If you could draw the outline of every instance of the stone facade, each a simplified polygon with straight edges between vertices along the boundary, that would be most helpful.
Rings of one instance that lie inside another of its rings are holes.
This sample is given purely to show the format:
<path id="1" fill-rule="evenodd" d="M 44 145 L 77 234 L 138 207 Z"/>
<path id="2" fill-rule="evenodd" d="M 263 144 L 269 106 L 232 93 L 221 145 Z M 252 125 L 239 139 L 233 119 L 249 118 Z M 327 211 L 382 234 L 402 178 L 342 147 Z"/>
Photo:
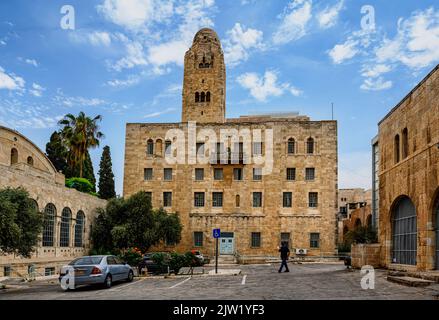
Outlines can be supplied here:
<path id="1" fill-rule="evenodd" d="M 128 123 L 126 129 L 124 184 L 124 196 L 128 197 L 139 191 L 151 192 L 153 208 L 163 207 L 170 212 L 178 212 L 183 225 L 182 241 L 176 246 L 161 245 L 161 250 L 179 250 L 200 249 L 204 254 L 213 255 L 214 249 L 213 228 L 221 228 L 223 237 L 220 241 L 220 252 L 248 257 L 278 256 L 277 248 L 281 240 L 288 240 L 290 247 L 307 249 L 309 255 L 334 255 L 336 242 L 335 238 L 337 203 L 337 121 L 311 121 L 308 117 L 291 114 L 240 117 L 236 119 L 225 119 L 225 68 L 218 38 L 214 30 L 202 29 L 195 37 L 193 46 L 186 55 L 183 94 L 182 122 L 161 124 L 147 123 Z M 211 91 L 211 102 L 194 103 L 197 90 Z M 200 58 L 206 56 L 213 57 L 213 69 L 209 71 L 207 65 L 200 69 Z M 262 166 L 246 159 L 253 159 L 259 155 L 253 142 L 260 147 L 261 156 L 267 160 Z M 178 155 L 187 160 L 182 163 L 170 164 L 166 157 Z M 210 161 L 202 163 L 196 161 L 192 163 L 194 150 Z M 178 149 L 176 137 L 171 133 L 176 129 L 180 130 L 183 142 Z M 251 132 L 260 130 L 261 138 L 245 137 L 245 131 Z M 233 143 L 229 139 L 228 132 L 244 134 Z M 261 179 L 254 178 L 254 170 L 265 166 Z M 216 136 L 224 145 L 216 147 Z M 232 155 L 237 155 L 237 161 L 229 161 Z M 223 163 L 216 158 L 225 155 Z M 215 172 L 220 175 L 220 179 L 214 179 Z M 287 181 L 287 171 L 292 179 Z M 262 201 L 258 205 L 259 194 Z M 171 194 L 172 200 L 167 203 Z"/>
<path id="2" fill-rule="evenodd" d="M 5 271 L 10 270 L 10 276 L 28 276 L 29 267 L 33 267 L 36 275 L 46 275 L 53 267 L 55 273 L 59 272 L 59 267 L 74 258 L 88 253 L 90 246 L 90 234 L 91 224 L 95 215 L 95 209 L 99 207 L 105 207 L 106 201 L 97 198 L 65 187 L 64 183 L 65 179 L 63 174 L 57 172 L 53 165 L 41 150 L 28 139 L 18 132 L 4 127 L 0 127 L 0 188 L 10 187 L 14 188 L 23 187 L 35 201 L 39 211 L 44 211 L 48 204 L 53 204 L 56 209 L 53 232 L 53 246 L 47 247 L 40 242 L 31 258 L 25 259 L 10 255 L 0 255 L 0 277 L 5 276 Z M 68 246 L 60 247 L 60 235 L 61 215 L 65 207 L 71 210 Z M 76 226 L 77 213 L 84 213 L 84 227 L 81 233 Z M 78 229 L 77 238 L 82 233 L 82 245 L 75 246 L 75 229 Z"/>
<path id="3" fill-rule="evenodd" d="M 427 270 L 438 269 L 438 254 L 439 172 L 439 65 L 398 104 L 379 124 L 378 142 L 380 159 L 379 164 L 379 240 L 382 245 L 381 256 L 381 263 L 390 268 L 413 270 Z M 412 223 L 396 230 L 394 226 L 399 224 L 401 215 L 406 219 L 413 217 Z M 403 240 L 408 240 L 409 245 L 400 244 L 396 238 L 402 234 Z M 407 256 L 399 256 L 394 248 L 402 251 Z M 414 254 L 412 260 L 406 259 L 410 254 Z M 408 263 L 397 263 L 400 261 L 408 261 Z M 407 247 L 413 243 L 413 248 Z"/>
<path id="4" fill-rule="evenodd" d="M 380 244 L 354 244 L 351 248 L 351 263 L 352 267 L 360 269 L 364 266 L 371 266 L 375 268 L 381 267 L 380 254 L 381 247 Z"/>

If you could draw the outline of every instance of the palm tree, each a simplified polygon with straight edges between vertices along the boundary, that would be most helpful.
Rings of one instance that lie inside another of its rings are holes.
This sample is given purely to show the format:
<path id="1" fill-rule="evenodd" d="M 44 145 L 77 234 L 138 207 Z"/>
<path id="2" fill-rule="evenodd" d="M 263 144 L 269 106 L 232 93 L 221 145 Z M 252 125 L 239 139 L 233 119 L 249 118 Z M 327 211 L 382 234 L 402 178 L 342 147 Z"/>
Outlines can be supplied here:
<path id="1" fill-rule="evenodd" d="M 62 138 L 66 146 L 69 150 L 68 161 L 70 169 L 74 169 L 79 163 L 80 172 L 79 172 L 81 179 L 83 176 L 83 166 L 86 156 L 86 154 L 89 148 L 95 148 L 99 146 L 100 139 L 104 136 L 99 130 L 98 122 L 102 120 L 102 116 L 100 114 L 93 119 L 87 116 L 81 111 L 77 117 L 71 114 L 67 114 L 63 119 L 59 121 L 59 124 L 63 126 L 61 133 Z"/>

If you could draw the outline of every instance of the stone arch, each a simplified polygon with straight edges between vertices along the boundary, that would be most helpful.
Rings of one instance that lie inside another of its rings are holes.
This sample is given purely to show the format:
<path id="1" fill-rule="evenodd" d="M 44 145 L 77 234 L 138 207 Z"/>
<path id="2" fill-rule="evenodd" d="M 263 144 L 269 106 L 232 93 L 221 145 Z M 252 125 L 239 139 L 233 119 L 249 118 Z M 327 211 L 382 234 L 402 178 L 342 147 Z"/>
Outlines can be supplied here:
<path id="1" fill-rule="evenodd" d="M 409 153 L 408 138 L 408 129 L 406 128 L 404 128 L 402 132 L 402 159 L 403 159 L 407 158 Z"/>
<path id="2" fill-rule="evenodd" d="M 30 166 L 33 166 L 34 165 L 34 161 L 32 156 L 28 156 L 27 160 L 27 164 Z"/>
<path id="3" fill-rule="evenodd" d="M 400 162 L 400 138 L 399 134 L 397 134 L 394 139 L 394 160 L 395 164 Z"/>
<path id="4" fill-rule="evenodd" d="M 201 93 L 197 92 L 195 94 L 195 101 L 196 103 L 200 102 L 200 94 Z"/>
<path id="5" fill-rule="evenodd" d="M 10 161 L 11 165 L 13 165 L 18 163 L 18 150 L 16 148 L 12 148 L 11 150 Z"/>
<path id="6" fill-rule="evenodd" d="M 411 199 L 407 196 L 403 195 L 396 199 L 391 207 L 391 243 L 392 241 L 391 255 L 392 263 L 408 265 L 416 265 L 417 259 L 417 215 L 415 206 Z"/>
<path id="7" fill-rule="evenodd" d="M 315 139 L 313 137 L 309 137 L 306 142 L 306 153 L 309 154 L 314 154 L 315 152 Z"/>
<path id="8" fill-rule="evenodd" d="M 156 142 L 156 155 L 158 156 L 162 156 L 162 152 L 163 144 L 162 139 L 157 139 Z"/>
<path id="9" fill-rule="evenodd" d="M 211 93 L 208 91 L 206 94 L 206 102 L 210 102 L 211 100 Z"/>
<path id="10" fill-rule="evenodd" d="M 200 102 L 205 102 L 206 100 L 206 96 L 205 92 L 201 92 Z"/>
<path id="11" fill-rule="evenodd" d="M 50 203 L 46 205 L 44 212 L 45 215 L 44 220 L 42 244 L 43 247 L 50 247 L 54 246 L 55 225 L 56 213 L 56 208 L 54 204 Z"/>

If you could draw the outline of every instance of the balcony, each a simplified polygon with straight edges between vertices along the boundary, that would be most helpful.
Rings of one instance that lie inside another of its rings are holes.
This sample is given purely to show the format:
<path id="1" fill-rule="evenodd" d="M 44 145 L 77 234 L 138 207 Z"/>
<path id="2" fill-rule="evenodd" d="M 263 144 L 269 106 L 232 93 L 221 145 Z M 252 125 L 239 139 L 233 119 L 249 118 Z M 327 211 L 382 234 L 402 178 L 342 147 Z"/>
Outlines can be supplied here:
<path id="1" fill-rule="evenodd" d="M 212 152 L 210 156 L 210 164 L 214 165 L 218 165 L 220 164 L 224 165 L 229 164 L 248 164 L 249 162 L 249 158 L 246 153 L 242 152 Z"/>

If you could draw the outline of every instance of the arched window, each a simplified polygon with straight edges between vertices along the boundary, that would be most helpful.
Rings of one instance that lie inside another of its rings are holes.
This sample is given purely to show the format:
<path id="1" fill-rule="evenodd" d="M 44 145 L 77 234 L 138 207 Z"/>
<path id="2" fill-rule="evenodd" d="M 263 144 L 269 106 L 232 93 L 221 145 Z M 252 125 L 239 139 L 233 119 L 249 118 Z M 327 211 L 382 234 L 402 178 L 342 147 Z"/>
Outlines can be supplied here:
<path id="1" fill-rule="evenodd" d="M 295 140 L 292 138 L 291 137 L 288 141 L 288 147 L 287 145 L 288 153 L 289 154 L 295 154 Z"/>
<path id="2" fill-rule="evenodd" d="M 39 207 L 37 201 L 33 199 L 31 199 L 33 209 L 38 212 L 39 212 Z"/>
<path id="3" fill-rule="evenodd" d="M 201 102 L 205 102 L 206 96 L 204 92 L 202 92 L 201 95 L 201 99 L 200 100 Z"/>
<path id="4" fill-rule="evenodd" d="M 17 149 L 13 148 L 11 150 L 11 165 L 13 165 L 17 163 L 18 163 L 18 153 Z"/>
<path id="5" fill-rule="evenodd" d="M 162 156 L 162 146 L 163 144 L 161 139 L 157 139 L 156 142 L 156 155 L 158 156 Z"/>
<path id="6" fill-rule="evenodd" d="M 236 207 L 240 207 L 240 195 L 236 195 L 235 201 L 235 205 Z"/>
<path id="7" fill-rule="evenodd" d="M 42 245 L 44 247 L 52 247 L 54 244 L 54 231 L 55 225 L 56 211 L 56 207 L 52 204 L 50 203 L 46 205 L 44 212 L 45 215 L 44 220 L 43 232 Z"/>
<path id="8" fill-rule="evenodd" d="M 166 140 L 165 143 L 165 155 L 171 155 L 172 153 L 172 141 L 168 140 Z"/>
<path id="9" fill-rule="evenodd" d="M 29 166 L 33 166 L 34 165 L 34 161 L 32 157 L 30 155 L 27 159 L 27 163 Z"/>
<path id="10" fill-rule="evenodd" d="M 409 129 L 405 128 L 402 133 L 402 159 L 404 159 L 408 157 L 409 150 L 408 145 L 408 130 Z"/>
<path id="11" fill-rule="evenodd" d="M 84 228 L 85 216 L 82 210 L 77 213 L 75 229 L 75 247 L 82 247 L 83 245 L 83 238 Z"/>
<path id="12" fill-rule="evenodd" d="M 153 155 L 154 153 L 154 143 L 152 139 L 149 139 L 147 142 L 147 154 L 149 155 Z"/>
<path id="13" fill-rule="evenodd" d="M 195 102 L 200 102 L 200 94 L 201 93 L 197 92 L 195 94 Z"/>
<path id="14" fill-rule="evenodd" d="M 211 94 L 212 93 L 208 92 L 206 94 L 206 102 L 210 102 L 211 100 Z"/>
<path id="15" fill-rule="evenodd" d="M 400 136 L 398 135 L 396 135 L 394 141 L 394 155 L 395 163 L 399 163 L 400 161 Z"/>
<path id="16" fill-rule="evenodd" d="M 315 147 L 314 140 L 314 139 L 310 137 L 309 139 L 308 137 L 307 144 L 307 154 L 313 154 L 314 152 Z"/>
<path id="17" fill-rule="evenodd" d="M 357 229 L 361 227 L 362 226 L 361 221 L 358 217 L 355 222 L 355 229 Z"/>
<path id="18" fill-rule="evenodd" d="M 60 247 L 69 247 L 70 240 L 70 236 L 71 216 L 72 216 L 71 211 L 69 208 L 64 208 L 62 212 L 60 228 L 60 239 L 59 243 Z"/>
<path id="19" fill-rule="evenodd" d="M 417 247 L 417 216 L 414 204 L 412 202 L 408 197 L 403 197 L 398 201 L 393 210 L 392 215 L 392 262 L 397 264 L 416 265 Z"/>

